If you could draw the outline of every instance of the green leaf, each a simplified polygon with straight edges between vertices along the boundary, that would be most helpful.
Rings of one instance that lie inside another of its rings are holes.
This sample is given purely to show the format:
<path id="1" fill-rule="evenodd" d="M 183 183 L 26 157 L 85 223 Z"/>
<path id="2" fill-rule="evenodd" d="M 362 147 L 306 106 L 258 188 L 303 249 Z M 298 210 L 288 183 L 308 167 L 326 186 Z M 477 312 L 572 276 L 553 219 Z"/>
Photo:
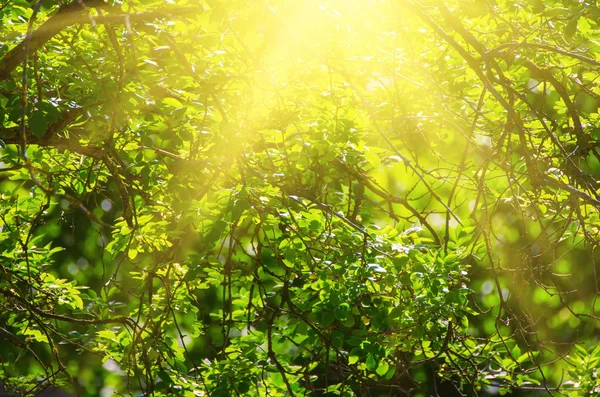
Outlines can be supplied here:
<path id="1" fill-rule="evenodd" d="M 246 394 L 250 389 L 250 383 L 246 382 L 241 382 L 243 383 L 239 383 L 237 387 L 239 393 Z"/>
<path id="2" fill-rule="evenodd" d="M 167 97 L 162 99 L 163 104 L 167 105 L 172 107 L 179 108 L 183 107 L 183 104 L 178 100 L 174 98 L 170 97 Z"/>
<path id="3" fill-rule="evenodd" d="M 396 367 L 391 367 L 387 373 L 385 375 L 384 379 L 387 380 L 391 380 L 394 375 L 396 371 Z"/>
<path id="4" fill-rule="evenodd" d="M 577 30 L 578 20 L 578 18 L 574 18 L 567 23 L 564 34 L 565 34 L 565 36 L 568 40 L 572 39 L 572 38 Z"/>
<path id="5" fill-rule="evenodd" d="M 161 368 L 158 373 L 158 376 L 161 382 L 157 383 L 157 387 L 159 390 L 163 390 L 167 388 L 173 384 L 173 381 L 169 374 L 163 369 Z"/>
<path id="6" fill-rule="evenodd" d="M 374 371 L 377 369 L 378 365 L 378 360 L 374 355 L 370 354 L 367 355 L 366 364 L 366 368 L 370 371 Z"/>
<path id="7" fill-rule="evenodd" d="M 578 21 L 577 28 L 582 34 L 586 34 L 590 31 L 591 27 L 590 22 L 587 18 L 583 17 L 580 17 Z"/>
<path id="8" fill-rule="evenodd" d="M 57 121 L 61 118 L 61 114 L 58 108 L 52 104 L 47 102 L 43 102 L 36 104 L 36 106 L 39 110 L 44 112 L 44 115 L 49 123 L 53 123 Z"/>
<path id="9" fill-rule="evenodd" d="M 512 350 L 511 353 L 514 358 L 517 358 L 521 356 L 521 350 L 517 344 Z"/>
<path id="10" fill-rule="evenodd" d="M 379 376 L 383 376 L 386 375 L 390 368 L 388 364 L 385 362 L 381 362 L 378 366 L 376 372 Z"/>
<path id="11" fill-rule="evenodd" d="M 97 332 L 98 337 L 111 340 L 116 340 L 116 335 L 113 331 L 109 330 L 102 330 Z"/>
<path id="12" fill-rule="evenodd" d="M 21 333 L 22 335 L 27 336 L 28 336 L 34 340 L 39 342 L 48 343 L 48 339 L 46 335 L 39 330 L 31 328 L 25 328 Z"/>
<path id="13" fill-rule="evenodd" d="M 365 151 L 364 155 L 366 160 L 376 169 L 380 168 L 381 166 L 381 161 L 378 155 L 376 154 L 372 151 L 368 150 L 369 151 Z"/>
<path id="14" fill-rule="evenodd" d="M 135 249 L 129 249 L 128 254 L 128 256 L 130 260 L 134 260 L 138 255 L 138 251 Z"/>
<path id="15" fill-rule="evenodd" d="M 42 137 L 46 134 L 48 127 L 48 121 L 45 116 L 43 112 L 39 110 L 34 110 L 28 119 L 28 126 L 30 130 L 34 135 L 38 137 Z"/>
<path id="16" fill-rule="evenodd" d="M 335 319 L 335 312 L 332 310 L 326 310 L 321 313 L 321 322 L 323 326 L 327 326 L 331 324 Z"/>

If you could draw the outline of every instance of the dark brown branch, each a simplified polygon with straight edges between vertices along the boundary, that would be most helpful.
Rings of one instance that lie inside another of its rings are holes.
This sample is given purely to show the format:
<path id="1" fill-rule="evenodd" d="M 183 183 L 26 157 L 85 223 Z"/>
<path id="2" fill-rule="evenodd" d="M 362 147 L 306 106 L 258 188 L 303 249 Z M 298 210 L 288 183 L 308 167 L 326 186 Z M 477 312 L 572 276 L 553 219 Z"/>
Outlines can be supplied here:
<path id="1" fill-rule="evenodd" d="M 86 17 L 88 10 L 83 8 L 76 0 L 59 8 L 58 12 L 52 16 L 36 30 L 32 34 L 28 49 L 26 50 L 24 41 L 20 43 L 6 54 L 0 61 L 0 81 L 8 79 L 11 73 L 18 65 L 22 63 L 28 54 L 35 52 L 62 30 L 71 25 L 79 23 L 84 24 L 93 23 L 90 19 Z M 172 15 L 183 15 L 196 13 L 201 9 L 188 7 L 186 8 L 165 8 L 143 13 L 131 14 L 125 14 L 98 16 L 93 19 L 94 23 L 113 24 L 123 24 L 129 22 L 137 22 L 151 20 Z M 85 0 L 86 7 L 110 7 L 102 0 Z"/>
<path id="2" fill-rule="evenodd" d="M 87 12 L 76 0 L 59 8 L 58 12 L 51 17 L 41 26 L 32 33 L 28 49 L 25 40 L 20 43 L 6 54 L 0 62 L 0 81 L 6 80 L 14 69 L 27 57 L 28 53 L 34 53 L 53 37 L 63 29 L 68 26 L 84 19 Z M 105 5 L 102 0 L 88 0 L 85 5 L 93 7 Z"/>
<path id="3" fill-rule="evenodd" d="M 349 173 L 361 183 L 365 185 L 368 189 L 389 203 L 400 204 L 410 211 L 419 221 L 422 225 L 428 229 L 434 239 L 436 244 L 441 244 L 441 241 L 437 233 L 422 214 L 409 204 L 407 199 L 394 196 L 381 188 L 377 187 L 367 176 L 353 169 L 343 162 L 336 160 L 334 164 L 339 168 Z"/>
<path id="4" fill-rule="evenodd" d="M 127 223 L 130 228 L 134 227 L 133 221 L 134 211 L 132 208 L 131 202 L 132 198 L 127 187 L 123 182 L 119 173 L 117 165 L 112 162 L 112 158 L 108 154 L 112 154 L 115 159 L 118 159 L 118 154 L 114 150 L 110 150 L 102 159 L 103 163 L 104 163 L 111 174 L 118 188 L 121 197 L 123 208 L 123 217 Z M 113 153 L 109 153 L 112 151 Z"/>
<path id="5" fill-rule="evenodd" d="M 163 8 L 147 12 L 128 14 L 119 14 L 94 17 L 95 23 L 110 24 L 125 24 L 133 22 L 142 22 L 166 17 L 167 16 L 171 16 L 192 15 L 202 11 L 202 9 L 197 7 L 183 7 L 177 8 L 172 7 L 168 8 Z M 79 21 L 79 23 L 89 23 L 89 21 Z"/>
<path id="6" fill-rule="evenodd" d="M 579 149 L 583 150 L 587 147 L 588 139 L 584 132 L 581 120 L 579 116 L 578 112 L 570 98 L 569 94 L 565 86 L 557 80 L 557 79 L 549 70 L 540 68 L 532 62 L 527 59 L 524 64 L 533 74 L 534 76 L 550 82 L 562 99 L 565 104 L 569 115 L 573 121 L 575 134 L 577 138 L 577 142 Z"/>
<path id="7" fill-rule="evenodd" d="M 49 125 L 47 130 L 43 137 L 38 137 L 28 132 L 27 143 L 44 147 L 50 147 L 72 151 L 81 154 L 91 157 L 101 159 L 104 155 L 104 151 L 101 147 L 85 146 L 81 145 L 76 138 L 67 138 L 60 135 L 69 125 L 77 120 L 84 113 L 83 109 L 79 108 L 63 112 L 61 119 Z M 0 127 L 0 140 L 5 144 L 21 144 L 22 140 L 20 135 L 19 126 L 13 127 Z"/>
<path id="8" fill-rule="evenodd" d="M 592 197 L 587 193 L 559 180 L 554 179 L 546 176 L 544 176 L 544 182 L 549 186 L 550 186 L 567 191 L 572 194 L 582 199 L 588 204 L 600 209 L 600 201 Z"/>
<path id="9" fill-rule="evenodd" d="M 523 122 L 520 116 L 509 101 L 504 98 L 485 74 L 481 64 L 481 60 L 476 58 L 464 48 L 451 36 L 429 15 L 418 5 L 408 0 L 404 2 L 417 13 L 417 15 L 451 46 L 452 46 L 467 63 L 494 98 L 499 102 L 506 111 L 509 119 L 517 129 L 520 139 L 521 146 L 525 149 L 526 145 L 525 137 L 527 133 Z M 476 49 L 482 55 L 487 52 L 484 46 L 469 32 L 465 29 L 457 18 L 453 16 L 443 4 L 440 4 L 438 8 L 448 22 L 459 33 L 466 43 Z M 530 179 L 534 185 L 537 178 L 537 169 L 528 152 L 524 149 L 525 162 L 530 173 Z M 499 67 L 495 65 L 496 70 L 500 71 Z"/>
<path id="10" fill-rule="evenodd" d="M 536 43 L 520 42 L 522 43 L 511 42 L 502 44 L 488 51 L 485 55 L 485 57 L 494 57 L 498 55 L 505 49 L 514 48 L 514 49 L 527 48 L 541 49 L 553 52 L 576 59 L 577 59 L 595 66 L 600 66 L 600 61 L 590 58 L 580 54 L 564 50 L 554 46 L 546 44 Z"/>
<path id="11" fill-rule="evenodd" d="M 80 319 L 45 311 L 37 307 L 33 304 L 22 298 L 10 292 L 0 288 L 0 293 L 9 299 L 15 299 L 21 304 L 27 307 L 27 309 L 33 312 L 43 318 L 48 319 L 52 319 L 82 325 L 118 324 L 129 325 L 131 324 L 131 320 L 126 317 L 120 317 L 105 319 Z"/>
<path id="12" fill-rule="evenodd" d="M 454 212 L 441 198 L 432 188 L 425 178 L 418 164 L 415 164 L 398 149 L 381 128 L 373 111 L 369 105 L 365 97 L 354 83 L 350 76 L 341 70 L 335 70 L 343 76 L 360 99 L 367 110 L 371 118 L 371 121 L 375 129 L 395 154 L 397 156 L 402 160 L 403 164 L 411 170 L 420 180 L 437 202 L 439 202 L 453 217 L 458 223 L 462 225 L 462 223 L 460 219 Z"/>

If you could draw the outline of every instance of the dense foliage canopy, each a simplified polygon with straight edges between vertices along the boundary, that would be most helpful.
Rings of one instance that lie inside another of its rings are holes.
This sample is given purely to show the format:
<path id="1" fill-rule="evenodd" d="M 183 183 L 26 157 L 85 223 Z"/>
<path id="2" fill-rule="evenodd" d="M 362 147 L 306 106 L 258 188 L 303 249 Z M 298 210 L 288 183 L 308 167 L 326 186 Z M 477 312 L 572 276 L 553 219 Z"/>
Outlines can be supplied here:
<path id="1" fill-rule="evenodd" d="M 598 246 L 600 195 L 600 86 L 600 9 L 590 0 L 251 0 L 71 0 L 0 0 L 0 382 L 15 395 L 33 395 L 52 385 L 85 396 L 324 396 L 485 395 L 512 392 L 522 395 L 588 395 L 600 392 L 600 348 L 597 344 Z"/>

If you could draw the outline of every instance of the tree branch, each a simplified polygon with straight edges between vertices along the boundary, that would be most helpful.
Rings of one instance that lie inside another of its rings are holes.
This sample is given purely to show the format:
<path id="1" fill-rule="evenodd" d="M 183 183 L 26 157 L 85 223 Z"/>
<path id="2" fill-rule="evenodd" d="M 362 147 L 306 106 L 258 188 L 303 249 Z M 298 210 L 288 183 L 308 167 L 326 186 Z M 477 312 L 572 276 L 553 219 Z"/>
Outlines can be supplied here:
<path id="1" fill-rule="evenodd" d="M 57 13 L 52 16 L 36 30 L 32 34 L 28 49 L 25 48 L 25 41 L 22 42 L 8 52 L 0 61 L 0 82 L 9 78 L 10 74 L 18 65 L 22 63 L 28 54 L 34 53 L 63 29 L 71 25 L 79 23 L 82 24 L 92 23 L 92 20 L 86 17 L 88 10 L 83 8 L 78 1 L 74 1 L 66 5 L 60 7 Z M 179 15 L 192 14 L 198 12 L 199 8 L 185 7 L 187 8 L 165 8 L 143 13 L 99 16 L 94 17 L 93 23 L 116 24 L 122 24 L 128 22 L 151 20 L 171 15 Z M 102 0 L 85 0 L 85 7 L 109 7 L 109 5 Z"/>
<path id="2" fill-rule="evenodd" d="M 66 5 L 60 7 L 57 13 L 52 16 L 48 20 L 32 33 L 28 49 L 24 40 L 6 54 L 0 62 L 0 81 L 6 80 L 10 74 L 26 57 L 30 53 L 34 53 L 55 35 L 68 26 L 78 21 L 83 19 L 87 12 L 76 0 Z M 101 0 L 88 0 L 86 6 L 96 7 L 106 4 Z"/>
<path id="3" fill-rule="evenodd" d="M 540 49 L 549 51 L 553 52 L 576 59 L 591 64 L 595 66 L 600 66 L 600 61 L 593 59 L 577 53 L 568 51 L 551 45 L 539 43 L 519 42 L 521 43 L 513 42 L 508 43 L 504 43 L 486 52 L 485 57 L 494 57 L 498 55 L 505 49 L 514 48 L 514 49 L 527 48 Z"/>
<path id="4" fill-rule="evenodd" d="M 77 138 L 67 138 L 58 134 L 65 130 L 68 126 L 79 118 L 85 111 L 81 108 L 64 111 L 61 119 L 49 125 L 45 134 L 41 137 L 37 137 L 27 130 L 28 136 L 27 143 L 44 147 L 52 147 L 58 149 L 63 149 L 79 153 L 91 157 L 99 159 L 103 158 L 104 154 L 103 149 L 99 147 L 87 146 L 81 145 Z M 0 140 L 5 144 L 22 144 L 19 126 L 13 127 L 0 127 Z"/>

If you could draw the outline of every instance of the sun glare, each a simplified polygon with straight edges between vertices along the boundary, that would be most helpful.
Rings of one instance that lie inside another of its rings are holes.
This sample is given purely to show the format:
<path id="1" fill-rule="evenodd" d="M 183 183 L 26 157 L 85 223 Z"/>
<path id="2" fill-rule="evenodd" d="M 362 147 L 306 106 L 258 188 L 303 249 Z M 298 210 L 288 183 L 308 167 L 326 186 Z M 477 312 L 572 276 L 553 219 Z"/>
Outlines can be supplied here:
<path id="1" fill-rule="evenodd" d="M 320 59 L 325 56 L 341 58 L 350 55 L 359 55 L 361 50 L 369 47 L 385 29 L 384 20 L 385 2 L 373 0 L 351 1 L 336 0 L 327 2 L 312 0 L 297 2 L 285 2 L 276 7 L 269 7 L 272 14 L 271 38 L 265 38 L 270 42 L 265 55 L 285 69 L 293 66 L 297 59 Z"/>

